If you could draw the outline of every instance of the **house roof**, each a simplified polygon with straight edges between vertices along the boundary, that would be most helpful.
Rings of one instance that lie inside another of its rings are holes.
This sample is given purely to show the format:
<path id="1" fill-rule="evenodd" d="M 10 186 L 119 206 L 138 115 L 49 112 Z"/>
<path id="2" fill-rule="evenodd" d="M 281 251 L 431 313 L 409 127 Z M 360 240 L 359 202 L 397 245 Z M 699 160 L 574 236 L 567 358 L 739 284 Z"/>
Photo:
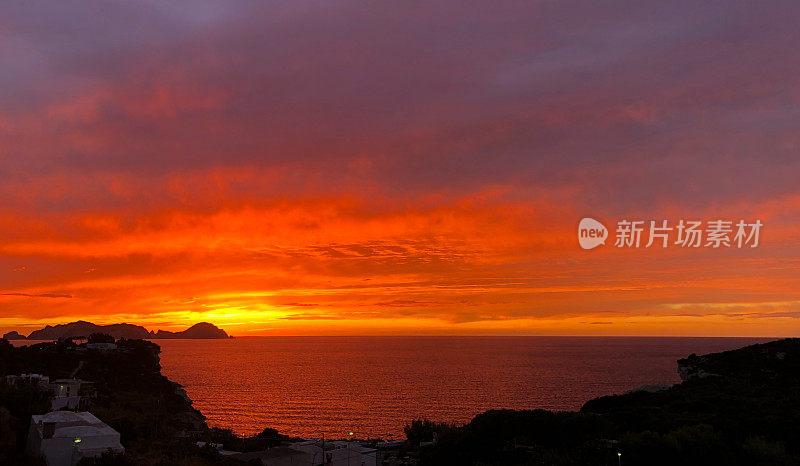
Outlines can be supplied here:
<path id="1" fill-rule="evenodd" d="M 66 411 L 54 411 L 43 415 L 33 415 L 32 419 L 35 423 L 44 422 L 53 422 L 58 424 L 65 423 L 91 424 L 102 423 L 101 421 L 89 412 L 79 412 L 81 413 Z"/>
<path id="2" fill-rule="evenodd" d="M 116 431 L 89 412 L 54 411 L 43 415 L 33 415 L 31 421 L 36 427 L 41 436 L 44 423 L 55 423 L 54 437 L 85 437 L 109 435 L 119 435 Z"/>
<path id="3" fill-rule="evenodd" d="M 67 427 L 57 428 L 54 434 L 54 438 L 64 438 L 87 437 L 106 435 L 110 433 L 96 427 L 90 426 L 73 426 L 71 427 Z"/>

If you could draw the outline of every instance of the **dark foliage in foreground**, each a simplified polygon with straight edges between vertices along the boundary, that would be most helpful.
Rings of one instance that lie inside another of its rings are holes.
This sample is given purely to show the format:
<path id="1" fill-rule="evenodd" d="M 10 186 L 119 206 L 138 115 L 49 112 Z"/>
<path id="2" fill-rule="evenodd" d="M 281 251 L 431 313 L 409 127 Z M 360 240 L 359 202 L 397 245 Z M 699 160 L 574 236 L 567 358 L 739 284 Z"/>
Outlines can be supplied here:
<path id="1" fill-rule="evenodd" d="M 678 362 L 684 382 L 669 389 L 653 393 L 639 392 L 590 400 L 577 412 L 492 410 L 477 416 L 464 427 L 424 420 L 414 421 L 405 428 L 410 450 L 417 450 L 422 465 L 619 465 L 675 465 L 800 465 L 800 339 L 788 339 L 707 356 L 692 356 Z M 279 444 L 287 439 L 270 428 L 251 438 L 240 438 L 228 430 L 208 429 L 201 414 L 175 390 L 178 386 L 160 374 L 159 346 L 143 340 L 119 340 L 117 351 L 94 351 L 67 341 L 15 348 L 0 338 L 0 376 L 27 372 L 44 373 L 53 378 L 68 377 L 74 370 L 79 378 L 95 382 L 91 411 L 121 433 L 126 453 L 82 460 L 82 466 L 240 465 L 244 463 L 220 456 L 212 447 L 197 447 L 196 440 L 222 444 L 228 450 L 257 451 Z M 10 386 L 0 383 L 0 465 L 39 466 L 44 463 L 23 454 L 31 414 L 45 413 L 49 407 L 48 394 L 27 386 Z M 435 437 L 436 445 L 419 446 Z"/>
<path id="2" fill-rule="evenodd" d="M 578 412 L 516 411 L 506 410 L 490 411 L 477 416 L 467 425 L 459 427 L 417 420 L 405 429 L 411 445 L 431 440 L 434 431 L 439 439 L 435 446 L 420 448 L 420 457 L 423 465 L 508 465 L 512 464 L 571 465 L 615 465 L 620 464 L 649 466 L 672 465 L 800 465 L 800 339 L 788 339 L 700 357 L 693 355 L 678 362 L 685 381 L 667 390 L 651 393 L 645 391 L 591 400 Z"/>
<path id="3" fill-rule="evenodd" d="M 87 341 L 89 343 L 115 343 L 115 338 L 109 334 L 96 332 L 98 333 L 93 333 L 88 336 Z"/>
<path id="4" fill-rule="evenodd" d="M 183 432 L 190 432 L 200 437 L 208 430 L 203 416 L 176 392 L 177 385 L 161 374 L 159 360 L 159 345 L 143 340 L 119 340 L 117 351 L 96 351 L 77 345 L 69 340 L 15 348 L 6 341 L 0 339 L 0 378 L 6 374 L 39 373 L 49 375 L 52 379 L 69 377 L 76 370 L 75 376 L 83 380 L 94 382 L 90 411 L 119 432 L 126 451 L 125 455 L 107 455 L 98 459 L 86 459 L 80 464 L 153 466 L 158 465 L 217 465 L 222 464 L 241 465 L 236 461 L 222 458 L 210 448 L 198 448 L 193 440 L 179 436 Z M 8 386 L 0 380 L 0 465 L 40 465 L 44 463 L 23 454 L 32 414 L 42 414 L 49 411 L 49 394 L 30 386 Z"/>
<path id="5" fill-rule="evenodd" d="M 285 435 L 279 434 L 277 430 L 268 428 L 257 434 L 250 437 L 242 437 L 238 436 L 232 431 L 228 429 L 212 428 L 202 434 L 203 441 L 220 444 L 227 450 L 246 452 L 262 451 L 272 447 L 278 446 L 291 438 Z"/>

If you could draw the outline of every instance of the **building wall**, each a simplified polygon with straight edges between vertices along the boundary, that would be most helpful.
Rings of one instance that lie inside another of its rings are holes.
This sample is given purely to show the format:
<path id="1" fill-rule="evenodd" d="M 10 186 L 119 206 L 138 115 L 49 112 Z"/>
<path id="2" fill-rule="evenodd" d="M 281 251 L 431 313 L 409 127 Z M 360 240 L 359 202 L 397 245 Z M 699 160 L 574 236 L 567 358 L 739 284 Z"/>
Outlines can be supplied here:
<path id="1" fill-rule="evenodd" d="M 295 455 L 297 456 L 292 456 L 276 458 L 269 458 L 265 460 L 265 466 L 307 466 L 311 464 L 311 457 L 307 455 Z"/>
<path id="2" fill-rule="evenodd" d="M 65 382 L 63 383 L 54 383 L 53 386 L 57 397 L 58 396 L 74 396 L 79 394 L 80 386 L 80 382 Z"/>
<path id="3" fill-rule="evenodd" d="M 77 409 L 79 405 L 81 400 L 80 396 L 66 396 L 62 397 L 55 397 L 51 399 L 51 410 L 56 411 L 54 410 L 67 409 L 72 410 Z"/>
<path id="4" fill-rule="evenodd" d="M 49 466 L 74 466 L 82 457 L 97 457 L 110 450 L 122 453 L 125 449 L 119 444 L 120 439 L 118 435 L 89 436 L 81 438 L 81 442 L 76 444 L 73 437 L 58 437 L 47 439 L 40 439 L 38 430 L 35 425 L 31 425 L 28 438 L 27 449 L 33 456 L 44 456 Z"/>
<path id="5" fill-rule="evenodd" d="M 120 452 L 124 451 L 119 445 L 119 436 L 108 435 L 106 436 L 94 436 L 82 438 L 81 443 L 76 444 L 72 437 L 45 439 L 41 440 L 40 454 L 46 458 L 48 466 L 74 466 L 82 457 L 93 457 L 100 456 L 109 449 Z"/>
<path id="6" fill-rule="evenodd" d="M 26 446 L 26 451 L 34 456 L 39 456 L 41 449 L 41 439 L 37 428 L 35 424 L 31 423 L 29 427 L 29 431 Z"/>
<path id="7" fill-rule="evenodd" d="M 297 448 L 310 454 L 314 459 L 315 464 L 323 463 L 332 466 L 377 466 L 377 452 L 371 450 L 366 454 L 362 454 L 359 448 L 355 444 L 346 447 L 328 450 L 324 453 L 332 455 L 330 463 L 321 461 L 322 450 L 317 446 L 307 445 L 309 446 L 298 446 Z"/>

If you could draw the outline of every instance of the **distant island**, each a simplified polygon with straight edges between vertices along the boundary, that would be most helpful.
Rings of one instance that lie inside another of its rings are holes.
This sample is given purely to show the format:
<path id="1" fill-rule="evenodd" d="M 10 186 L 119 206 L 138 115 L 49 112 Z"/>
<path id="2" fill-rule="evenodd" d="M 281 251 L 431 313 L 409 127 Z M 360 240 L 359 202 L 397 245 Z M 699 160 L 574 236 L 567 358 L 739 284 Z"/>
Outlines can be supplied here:
<path id="1" fill-rule="evenodd" d="M 80 320 L 80 321 L 52 326 L 48 325 L 42 329 L 34 331 L 26 337 L 16 331 L 12 331 L 3 335 L 4 340 L 54 340 L 65 338 L 86 337 L 92 334 L 99 333 L 108 334 L 115 338 L 138 339 L 223 339 L 232 338 L 223 330 L 210 323 L 203 322 L 194 325 L 184 331 L 174 332 L 159 330 L 157 332 L 149 331 L 142 326 L 124 323 L 105 325 L 100 325 Z"/>

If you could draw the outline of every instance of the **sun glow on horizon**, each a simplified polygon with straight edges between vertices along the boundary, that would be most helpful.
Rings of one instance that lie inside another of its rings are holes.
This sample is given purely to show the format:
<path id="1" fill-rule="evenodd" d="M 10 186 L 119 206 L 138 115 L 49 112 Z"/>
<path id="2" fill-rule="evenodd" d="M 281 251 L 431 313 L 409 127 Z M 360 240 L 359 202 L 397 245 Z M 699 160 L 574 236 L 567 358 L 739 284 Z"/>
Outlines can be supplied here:
<path id="1" fill-rule="evenodd" d="M 89 12 L 14 1 L 2 23 L 11 47 L 3 48 L 0 106 L 0 331 L 25 330 L 82 319 L 98 323 L 132 322 L 153 329 L 178 330 L 206 320 L 237 335 L 344 334 L 793 335 L 800 333 L 800 166 L 797 104 L 800 94 L 795 16 L 764 7 L 757 21 L 737 14 L 720 24 L 718 10 L 683 4 L 637 8 L 624 18 L 600 12 L 590 15 L 570 2 L 512 2 L 499 9 L 490 1 L 453 9 L 427 2 L 410 11 L 399 2 L 377 2 L 368 7 L 344 2 L 311 8 L 302 2 L 242 5 L 187 19 L 169 7 L 109 2 Z M 579 220 L 584 219 L 759 219 L 764 225 L 759 246 L 751 249 L 615 248 L 612 243 L 582 251 L 575 236 Z"/>

